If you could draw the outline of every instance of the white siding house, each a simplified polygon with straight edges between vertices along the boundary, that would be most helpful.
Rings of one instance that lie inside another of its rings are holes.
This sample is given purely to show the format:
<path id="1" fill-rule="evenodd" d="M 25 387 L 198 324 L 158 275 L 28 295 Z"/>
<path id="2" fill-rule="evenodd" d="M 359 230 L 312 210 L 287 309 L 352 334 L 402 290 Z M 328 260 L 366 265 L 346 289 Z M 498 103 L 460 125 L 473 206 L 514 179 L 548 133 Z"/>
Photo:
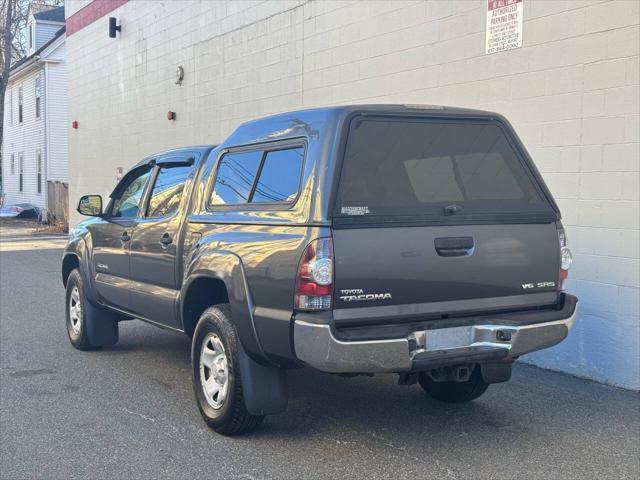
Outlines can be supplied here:
<path id="1" fill-rule="evenodd" d="M 34 13 L 29 14 L 28 22 L 27 55 L 29 56 L 39 49 L 50 40 L 51 40 L 64 24 L 64 22 L 46 19 L 49 17 L 42 18 L 44 13 L 49 11 L 44 12 Z"/>
<path id="2" fill-rule="evenodd" d="M 67 132 L 67 108 L 64 15 L 63 6 L 29 15 L 28 32 L 33 38 L 33 45 L 28 56 L 12 66 L 5 97 L 5 107 L 2 170 L 2 191 L 5 195 L 4 204 L 30 203 L 42 208 L 48 208 L 53 211 L 62 211 L 63 205 L 50 205 L 48 198 L 49 190 L 56 189 L 58 183 L 66 190 L 68 181 Z"/>

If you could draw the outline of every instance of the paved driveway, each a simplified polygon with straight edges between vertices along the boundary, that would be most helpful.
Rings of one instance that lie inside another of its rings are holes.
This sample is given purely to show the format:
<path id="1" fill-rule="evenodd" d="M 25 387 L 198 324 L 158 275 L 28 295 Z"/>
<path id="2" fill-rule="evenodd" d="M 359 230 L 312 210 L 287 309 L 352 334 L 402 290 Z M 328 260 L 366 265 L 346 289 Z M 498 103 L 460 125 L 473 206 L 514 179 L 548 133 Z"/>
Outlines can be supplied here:
<path id="1" fill-rule="evenodd" d="M 220 478 L 229 479 L 294 478 L 380 478 L 409 479 L 430 478 L 469 479 L 484 478 L 639 478 L 640 405 L 638 394 L 519 364 L 510 383 L 492 386 L 482 398 L 468 405 L 445 405 L 427 398 L 418 386 L 397 387 L 395 376 L 344 378 L 303 370 L 290 373 L 290 406 L 286 413 L 268 418 L 255 434 L 239 438 L 224 438 L 207 429 L 199 417 L 191 392 L 188 338 L 135 321 L 122 323 L 119 345 L 92 353 L 78 352 L 69 345 L 64 325 L 63 289 L 60 280 L 61 239 L 48 234 L 38 239 L 3 222 L 0 253 L 0 477 L 4 479 L 35 478 Z"/>

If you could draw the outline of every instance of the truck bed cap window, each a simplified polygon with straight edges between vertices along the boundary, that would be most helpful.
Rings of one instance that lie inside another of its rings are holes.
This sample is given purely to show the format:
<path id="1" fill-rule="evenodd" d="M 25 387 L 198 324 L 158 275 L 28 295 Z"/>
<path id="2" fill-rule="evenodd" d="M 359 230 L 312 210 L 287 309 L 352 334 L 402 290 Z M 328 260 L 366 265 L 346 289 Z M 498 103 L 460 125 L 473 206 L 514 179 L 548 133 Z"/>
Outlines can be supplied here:
<path id="1" fill-rule="evenodd" d="M 267 152 L 260 173 L 251 202 L 256 203 L 285 202 L 292 202 L 296 197 L 298 193 L 300 178 L 304 156 L 304 150 L 301 146 L 297 148 L 271 151 Z"/>
<path id="2" fill-rule="evenodd" d="M 289 148 L 273 148 L 262 148 L 254 150 L 226 153 L 221 157 L 209 202 L 210 206 L 225 206 L 251 204 L 260 204 L 266 207 L 270 204 L 278 206 L 293 204 L 298 196 L 304 160 L 305 150 L 304 146 L 300 145 Z"/>
<path id="3" fill-rule="evenodd" d="M 259 165 L 261 161 L 262 155 L 262 151 L 252 151 L 248 152 L 227 153 L 221 158 L 214 187 L 212 193 L 211 203 L 215 205 L 236 204 L 246 203 L 248 201 Z"/>
<path id="4" fill-rule="evenodd" d="M 550 212 L 551 208 L 536 186 L 535 182 L 510 142 L 504 129 L 496 123 L 464 121 L 428 121 L 419 119 L 357 118 L 352 121 L 346 148 L 335 212 L 337 216 L 380 216 L 412 215 L 445 216 L 460 212 L 466 216 L 476 214 L 532 212 Z"/>

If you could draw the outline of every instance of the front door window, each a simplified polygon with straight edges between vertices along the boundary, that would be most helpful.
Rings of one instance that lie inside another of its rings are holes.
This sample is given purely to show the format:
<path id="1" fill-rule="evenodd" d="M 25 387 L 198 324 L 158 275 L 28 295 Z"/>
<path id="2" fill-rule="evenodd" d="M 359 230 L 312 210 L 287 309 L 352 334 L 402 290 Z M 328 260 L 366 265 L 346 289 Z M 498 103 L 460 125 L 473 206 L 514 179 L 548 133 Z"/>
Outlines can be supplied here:
<path id="1" fill-rule="evenodd" d="M 176 165 L 178 166 L 162 167 L 157 176 L 150 198 L 146 218 L 161 218 L 168 217 L 176 213 L 179 208 L 186 180 L 192 169 L 191 165 Z"/>
<path id="2" fill-rule="evenodd" d="M 118 218 L 137 218 L 140 212 L 141 200 L 147 182 L 151 173 L 151 168 L 146 166 L 124 179 L 121 188 L 117 188 L 119 192 L 114 199 L 111 216 Z"/>

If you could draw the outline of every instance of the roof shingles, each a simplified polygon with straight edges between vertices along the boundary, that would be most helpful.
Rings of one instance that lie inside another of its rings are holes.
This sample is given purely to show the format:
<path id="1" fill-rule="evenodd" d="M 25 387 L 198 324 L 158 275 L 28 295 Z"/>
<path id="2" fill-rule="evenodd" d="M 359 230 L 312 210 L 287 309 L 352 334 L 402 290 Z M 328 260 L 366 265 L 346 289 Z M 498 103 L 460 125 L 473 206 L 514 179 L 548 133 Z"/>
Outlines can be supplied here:
<path id="1" fill-rule="evenodd" d="M 12 73 L 19 67 L 33 59 L 37 56 L 57 39 L 65 33 L 65 28 L 63 25 L 56 33 L 53 37 L 32 54 L 28 56 L 22 58 L 16 62 L 11 65 L 10 70 Z"/>
<path id="2" fill-rule="evenodd" d="M 64 6 L 60 6 L 40 11 L 33 14 L 36 21 L 40 20 L 45 21 L 64 23 L 65 19 Z"/>

